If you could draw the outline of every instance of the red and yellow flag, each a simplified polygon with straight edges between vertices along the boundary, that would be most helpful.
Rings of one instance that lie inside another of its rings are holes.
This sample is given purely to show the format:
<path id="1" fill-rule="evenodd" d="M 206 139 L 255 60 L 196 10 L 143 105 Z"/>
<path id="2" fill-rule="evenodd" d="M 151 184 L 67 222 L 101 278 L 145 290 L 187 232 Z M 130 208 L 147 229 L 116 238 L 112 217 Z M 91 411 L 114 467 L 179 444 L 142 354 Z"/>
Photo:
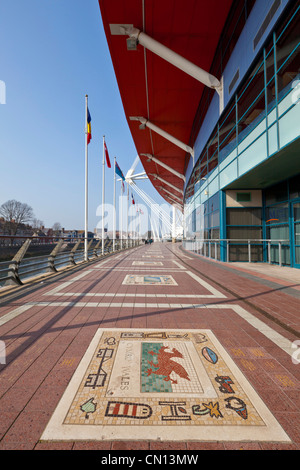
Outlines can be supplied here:
<path id="1" fill-rule="evenodd" d="M 91 129 L 91 118 L 90 113 L 88 108 L 87 110 L 87 144 L 89 144 L 92 138 Z"/>

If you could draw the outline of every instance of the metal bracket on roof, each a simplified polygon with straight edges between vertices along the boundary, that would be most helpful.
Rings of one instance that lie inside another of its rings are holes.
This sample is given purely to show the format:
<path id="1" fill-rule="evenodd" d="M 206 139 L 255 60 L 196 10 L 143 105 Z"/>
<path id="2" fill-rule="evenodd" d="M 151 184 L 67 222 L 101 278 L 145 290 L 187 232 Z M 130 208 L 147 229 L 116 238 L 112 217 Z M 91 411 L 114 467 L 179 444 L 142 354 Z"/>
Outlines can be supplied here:
<path id="1" fill-rule="evenodd" d="M 131 24 L 110 24 L 111 34 L 114 35 L 127 35 L 136 41 L 136 45 L 140 44 L 147 49 L 156 54 L 165 60 L 186 73 L 205 85 L 216 90 L 220 97 L 221 101 L 223 100 L 223 87 L 221 82 L 217 78 L 170 49 L 165 46 L 138 29 Z M 222 107 L 220 103 L 220 110 Z"/>

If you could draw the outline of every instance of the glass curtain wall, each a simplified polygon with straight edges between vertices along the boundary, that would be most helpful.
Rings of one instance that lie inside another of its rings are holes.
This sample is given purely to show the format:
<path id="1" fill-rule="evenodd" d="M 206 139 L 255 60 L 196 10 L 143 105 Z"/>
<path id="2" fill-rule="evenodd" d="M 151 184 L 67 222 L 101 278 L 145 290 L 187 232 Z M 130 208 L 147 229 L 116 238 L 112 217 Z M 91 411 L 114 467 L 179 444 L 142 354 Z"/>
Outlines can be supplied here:
<path id="1" fill-rule="evenodd" d="M 222 77 L 225 68 L 243 29 L 256 0 L 236 0 L 232 7 L 227 23 L 219 42 L 214 60 L 211 68 L 210 73 L 219 79 Z M 214 94 L 214 90 L 207 87 L 204 91 L 200 102 L 193 126 L 191 136 L 190 145 L 193 147 L 197 136 L 206 114 Z"/>
<path id="2" fill-rule="evenodd" d="M 204 221 L 203 231 L 204 239 L 216 238 L 216 234 L 220 232 L 220 222 L 215 221 L 221 217 L 216 215 L 214 220 L 209 219 L 209 202 L 202 197 L 205 191 L 201 193 L 201 202 L 203 210 L 197 210 L 200 203 L 200 197 L 195 197 L 196 193 L 200 194 L 202 187 L 210 173 L 214 171 L 232 152 L 236 147 L 245 148 L 253 143 L 253 139 L 258 139 L 261 133 L 267 131 L 263 122 L 264 130 L 258 125 L 268 116 L 268 128 L 270 135 L 273 130 L 275 138 L 269 139 L 268 157 L 280 148 L 274 141 L 278 141 L 279 137 L 277 124 L 280 102 L 300 80 L 300 24 L 299 15 L 300 7 L 296 5 L 288 17 L 272 36 L 253 67 L 223 114 L 218 124 L 213 131 L 209 140 L 199 158 L 186 188 L 184 205 L 194 204 L 194 223 L 189 217 L 189 233 L 191 237 L 198 237 L 197 222 L 197 214 L 203 213 Z M 227 236 L 237 238 L 263 238 L 263 214 L 257 210 L 248 210 L 238 209 L 229 214 Z M 282 225 L 267 224 L 264 236 L 272 238 L 288 239 L 288 226 L 286 222 L 286 215 L 289 211 L 284 202 L 280 202 L 281 206 L 277 206 L 277 202 L 272 205 L 269 198 L 266 209 L 266 221 L 275 218 L 274 210 L 281 211 Z M 203 113 L 195 118 L 200 126 L 194 128 L 199 129 L 208 108 L 211 90 L 207 89 L 203 98 L 206 104 L 202 109 Z M 289 265 L 289 246 L 284 247 L 284 262 Z M 216 66 L 222 55 L 220 51 L 216 55 L 212 70 L 216 73 Z M 263 259 L 262 249 L 258 246 L 256 254 L 257 260 Z M 276 248 L 274 247 L 271 255 L 276 259 Z M 294 206 L 296 217 L 298 216 L 298 207 Z M 219 194 L 216 194 L 213 201 L 219 200 Z M 268 115 L 272 110 L 275 117 Z M 253 6 L 250 1 L 249 8 Z M 238 218 L 240 223 L 235 223 Z M 233 257 L 237 256 L 232 252 Z"/>
<path id="3" fill-rule="evenodd" d="M 293 178 L 271 187 L 265 190 L 265 217 L 266 237 L 271 240 L 270 251 L 271 262 L 278 264 L 280 255 L 282 264 L 287 265 L 292 265 L 300 267 L 300 174 Z M 281 255 L 279 252 L 279 246 L 276 240 L 282 240 L 281 247 Z"/>

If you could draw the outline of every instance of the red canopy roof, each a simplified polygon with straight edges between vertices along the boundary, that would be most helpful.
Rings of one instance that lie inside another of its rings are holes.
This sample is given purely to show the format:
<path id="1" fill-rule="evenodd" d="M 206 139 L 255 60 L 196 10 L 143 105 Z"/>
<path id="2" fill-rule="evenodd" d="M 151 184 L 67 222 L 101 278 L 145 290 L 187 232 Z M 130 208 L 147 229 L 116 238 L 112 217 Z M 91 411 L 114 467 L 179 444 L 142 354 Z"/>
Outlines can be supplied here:
<path id="1" fill-rule="evenodd" d="M 201 68 L 209 72 L 220 37 L 233 0 L 188 0 L 184 1 L 174 0 L 99 0 L 101 15 L 127 121 L 138 153 L 145 170 L 157 191 L 169 202 L 168 194 L 160 188 L 164 188 L 182 201 L 183 196 L 171 187 L 151 175 L 156 174 L 182 191 L 184 186 L 184 181 L 156 163 L 147 159 L 142 153 L 150 154 L 180 173 L 184 174 L 190 157 L 188 153 L 149 129 L 139 130 L 140 123 L 129 119 L 132 116 L 142 116 L 184 143 L 189 144 L 192 126 L 204 87 L 201 83 L 139 44 L 136 51 L 128 51 L 126 40 L 128 36 L 111 34 L 110 24 L 130 24 Z"/>

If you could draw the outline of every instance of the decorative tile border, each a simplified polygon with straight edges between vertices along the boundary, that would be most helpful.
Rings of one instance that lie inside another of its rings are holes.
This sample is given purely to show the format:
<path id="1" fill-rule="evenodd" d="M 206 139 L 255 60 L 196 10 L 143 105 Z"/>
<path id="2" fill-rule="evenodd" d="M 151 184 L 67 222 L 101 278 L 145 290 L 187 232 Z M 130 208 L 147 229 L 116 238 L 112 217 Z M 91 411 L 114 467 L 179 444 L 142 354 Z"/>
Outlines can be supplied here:
<path id="1" fill-rule="evenodd" d="M 160 440 L 173 441 L 193 440 L 200 441 L 242 441 L 240 440 L 291 442 L 287 435 L 217 339 L 210 330 L 191 330 L 99 329 L 92 341 L 47 426 L 41 438 L 43 440 Z"/>

